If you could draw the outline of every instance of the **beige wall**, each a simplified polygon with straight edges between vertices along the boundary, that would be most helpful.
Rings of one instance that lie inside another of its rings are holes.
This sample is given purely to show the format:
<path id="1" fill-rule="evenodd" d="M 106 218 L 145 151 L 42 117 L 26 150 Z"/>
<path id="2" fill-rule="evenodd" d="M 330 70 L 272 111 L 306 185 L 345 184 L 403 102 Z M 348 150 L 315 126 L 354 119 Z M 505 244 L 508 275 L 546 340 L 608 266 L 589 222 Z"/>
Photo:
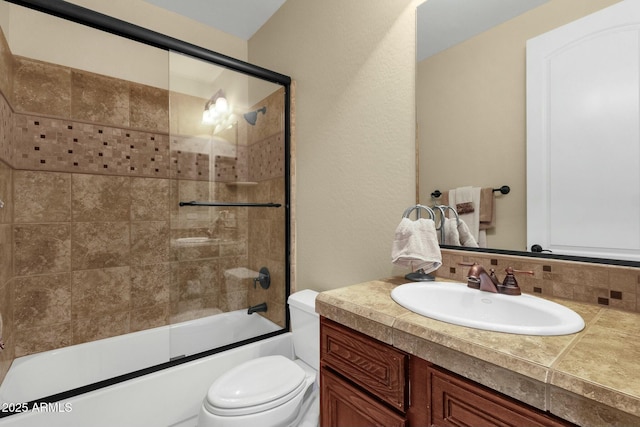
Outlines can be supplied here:
<path id="1" fill-rule="evenodd" d="M 204 25 L 141 0 L 68 0 L 70 2 L 96 11 L 179 39 L 242 60 L 246 60 L 247 54 L 247 43 L 242 39 Z"/>
<path id="2" fill-rule="evenodd" d="M 512 190 L 509 195 L 497 197 L 496 229 L 488 232 L 488 243 L 491 248 L 526 250 L 526 206 L 525 155 L 526 145 L 525 48 L 526 40 L 612 4 L 619 0 L 552 0 L 546 4 L 423 61 L 418 65 L 416 101 L 417 105 L 420 173 L 420 202 L 431 204 L 430 193 L 437 189 L 442 191 L 461 186 L 470 185 L 495 188 L 508 184 Z"/>
<path id="3" fill-rule="evenodd" d="M 391 246 L 394 231 L 405 208 L 415 202 L 415 109 L 414 105 L 415 75 L 415 2 L 411 0 L 384 1 L 288 0 L 276 14 L 249 42 L 249 58 L 252 63 L 290 75 L 296 82 L 295 150 L 296 166 L 296 265 L 298 289 L 324 290 L 392 275 Z"/>

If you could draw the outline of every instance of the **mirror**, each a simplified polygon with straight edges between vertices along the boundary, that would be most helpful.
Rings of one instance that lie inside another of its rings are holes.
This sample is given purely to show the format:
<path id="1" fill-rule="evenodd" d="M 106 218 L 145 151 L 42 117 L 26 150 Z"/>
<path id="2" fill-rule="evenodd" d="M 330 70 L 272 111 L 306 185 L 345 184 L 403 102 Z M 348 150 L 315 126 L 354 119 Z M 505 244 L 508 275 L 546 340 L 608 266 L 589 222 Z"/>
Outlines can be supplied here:
<path id="1" fill-rule="evenodd" d="M 0 396 L 3 402 L 29 402 L 81 393 L 288 331 L 286 296 L 290 287 L 290 226 L 289 142 L 290 78 L 61 1 L 47 1 L 45 6 L 0 0 L 0 198 L 7 204 L 0 214 L 2 247 L 11 249 L 0 260 L 0 312 L 4 350 L 0 355 Z M 262 285 L 267 274 L 270 286 L 254 286 L 258 278 Z"/>
<path id="2" fill-rule="evenodd" d="M 619 0 L 601 0 L 590 2 L 575 0 L 526 0 L 512 1 L 490 0 L 427 0 L 417 8 L 418 61 L 416 83 L 418 173 L 418 202 L 432 207 L 436 201 L 431 194 L 436 190 L 443 192 L 465 186 L 498 188 L 507 184 L 511 190 L 509 194 L 495 193 L 495 222 L 487 231 L 487 250 L 531 255 L 526 246 L 526 106 L 525 45 L 527 40 L 613 4 Z"/>

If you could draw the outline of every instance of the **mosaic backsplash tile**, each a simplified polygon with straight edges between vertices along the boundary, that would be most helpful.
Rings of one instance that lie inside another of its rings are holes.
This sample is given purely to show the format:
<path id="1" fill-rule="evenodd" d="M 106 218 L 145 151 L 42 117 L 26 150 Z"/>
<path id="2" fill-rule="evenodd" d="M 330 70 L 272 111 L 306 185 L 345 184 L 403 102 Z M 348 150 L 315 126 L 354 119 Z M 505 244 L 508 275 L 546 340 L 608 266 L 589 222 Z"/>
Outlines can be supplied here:
<path id="1" fill-rule="evenodd" d="M 21 169 L 76 172 L 112 175 L 142 176 L 164 178 L 169 177 L 169 135 L 147 132 L 30 115 L 14 114 L 14 132 L 15 140 L 14 167 Z"/>

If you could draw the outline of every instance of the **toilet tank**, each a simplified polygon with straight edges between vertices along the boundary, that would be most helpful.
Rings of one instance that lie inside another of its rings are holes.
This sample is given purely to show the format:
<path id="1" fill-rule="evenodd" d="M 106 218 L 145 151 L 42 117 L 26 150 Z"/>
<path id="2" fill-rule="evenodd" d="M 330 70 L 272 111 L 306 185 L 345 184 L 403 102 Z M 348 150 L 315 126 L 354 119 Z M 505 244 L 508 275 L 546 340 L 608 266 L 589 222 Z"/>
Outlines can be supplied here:
<path id="1" fill-rule="evenodd" d="M 288 301 L 291 318 L 291 326 L 293 337 L 294 355 L 316 370 L 319 370 L 319 358 L 320 354 L 319 343 L 319 317 L 315 310 L 315 300 L 318 292 L 311 290 L 302 290 L 289 296 Z"/>

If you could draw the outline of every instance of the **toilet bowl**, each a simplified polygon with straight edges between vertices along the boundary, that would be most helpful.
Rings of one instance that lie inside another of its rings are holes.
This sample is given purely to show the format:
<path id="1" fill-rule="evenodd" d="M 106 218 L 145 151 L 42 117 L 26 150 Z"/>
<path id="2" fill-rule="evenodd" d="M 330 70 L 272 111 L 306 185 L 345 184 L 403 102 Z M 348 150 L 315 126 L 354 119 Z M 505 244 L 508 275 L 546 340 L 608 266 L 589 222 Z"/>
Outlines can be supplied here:
<path id="1" fill-rule="evenodd" d="M 238 427 L 253 426 L 270 427 L 317 426 L 318 398 L 317 379 L 319 364 L 319 320 L 315 310 L 315 298 L 318 292 L 306 290 L 291 295 L 288 301 L 290 310 L 295 360 L 279 355 L 261 357 L 242 363 L 216 379 L 209 389 L 201 407 L 198 419 L 198 427 Z"/>

